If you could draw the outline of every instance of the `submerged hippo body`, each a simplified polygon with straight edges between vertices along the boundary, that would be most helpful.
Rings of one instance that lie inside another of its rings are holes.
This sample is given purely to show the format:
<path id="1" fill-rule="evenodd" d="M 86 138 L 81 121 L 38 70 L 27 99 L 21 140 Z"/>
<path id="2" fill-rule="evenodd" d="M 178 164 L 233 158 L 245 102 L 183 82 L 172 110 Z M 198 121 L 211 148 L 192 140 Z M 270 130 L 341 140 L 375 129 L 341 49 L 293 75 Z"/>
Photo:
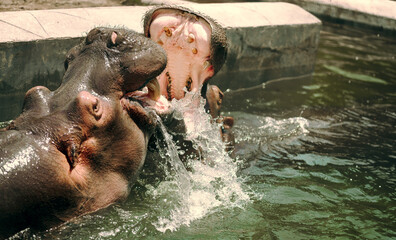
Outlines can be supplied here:
<path id="1" fill-rule="evenodd" d="M 28 91 L 25 97 L 23 113 L 6 128 L 0 131 L 0 239 L 11 235 L 27 227 L 40 230 L 57 225 L 74 217 L 100 209 L 127 197 L 130 187 L 145 159 L 148 140 L 155 127 L 156 118 L 152 112 L 160 105 L 151 99 L 158 99 L 159 91 L 155 82 L 148 82 L 164 70 L 166 63 L 166 55 L 163 49 L 149 39 L 132 31 L 120 29 L 97 28 L 90 31 L 84 41 L 69 52 L 65 63 L 66 71 L 61 86 L 53 92 L 44 87 L 36 87 Z M 145 86 L 148 83 L 148 92 L 137 91 Z"/>

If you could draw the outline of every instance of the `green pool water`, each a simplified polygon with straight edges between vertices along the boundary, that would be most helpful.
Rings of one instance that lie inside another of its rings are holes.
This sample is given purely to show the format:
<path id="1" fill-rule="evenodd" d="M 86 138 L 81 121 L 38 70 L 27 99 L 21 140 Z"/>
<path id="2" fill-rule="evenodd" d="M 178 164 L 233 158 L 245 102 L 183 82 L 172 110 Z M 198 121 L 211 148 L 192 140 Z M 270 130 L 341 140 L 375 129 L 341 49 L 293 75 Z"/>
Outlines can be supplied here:
<path id="1" fill-rule="evenodd" d="M 387 38 L 370 31 L 363 31 L 333 24 L 325 24 L 322 30 L 315 71 L 312 77 L 270 82 L 252 89 L 226 92 L 223 113 L 235 117 L 234 131 L 236 138 L 235 156 L 230 157 L 221 150 L 221 144 L 209 134 L 213 129 L 202 127 L 197 138 L 203 144 L 206 155 L 214 164 L 191 163 L 191 172 L 179 167 L 177 159 L 172 159 L 172 147 L 160 150 L 161 159 L 153 169 L 153 162 L 148 161 L 138 183 L 134 187 L 129 198 L 126 202 L 74 220 L 60 227 L 39 234 L 23 233 L 23 237 L 37 239 L 295 239 L 396 239 L 396 48 L 396 39 Z"/>

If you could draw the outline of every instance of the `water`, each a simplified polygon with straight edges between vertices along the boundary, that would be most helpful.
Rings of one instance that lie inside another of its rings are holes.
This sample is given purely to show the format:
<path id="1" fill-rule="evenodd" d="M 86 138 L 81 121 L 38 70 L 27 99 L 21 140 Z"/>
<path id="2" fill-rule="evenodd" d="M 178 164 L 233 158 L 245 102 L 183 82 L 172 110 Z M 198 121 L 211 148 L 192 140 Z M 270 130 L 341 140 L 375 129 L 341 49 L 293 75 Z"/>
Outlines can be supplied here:
<path id="1" fill-rule="evenodd" d="M 396 40 L 384 38 L 372 32 L 361 32 L 348 27 L 333 25 L 325 25 L 321 37 L 315 73 L 312 79 L 296 79 L 291 81 L 267 83 L 264 87 L 238 92 L 230 92 L 225 101 L 227 110 L 236 117 L 236 128 L 238 144 L 242 146 L 239 152 L 248 161 L 248 167 L 241 171 L 250 178 L 248 183 L 255 191 L 264 193 L 264 198 L 250 207 L 261 212 L 259 218 L 262 225 L 253 224 L 256 228 L 249 231 L 253 239 L 333 239 L 337 237 L 349 239 L 385 239 L 396 238 L 396 194 L 395 190 L 396 134 Z M 238 102 L 232 99 L 244 99 Z"/>
<path id="2" fill-rule="evenodd" d="M 180 234 L 180 229 L 188 229 L 197 221 L 234 209 L 245 209 L 251 202 L 251 197 L 257 196 L 244 182 L 246 177 L 237 175 L 240 161 L 231 158 L 225 150 L 225 144 L 221 141 L 219 125 L 211 123 L 209 115 L 204 111 L 205 100 L 198 94 L 187 93 L 185 100 L 173 100 L 173 107 L 183 113 L 190 127 L 187 132 L 186 138 L 192 141 L 194 146 L 199 146 L 202 150 L 202 161 L 197 159 L 189 161 L 187 170 L 178 155 L 182 150 L 179 143 L 175 141 L 158 116 L 159 130 L 156 134 L 158 140 L 154 144 L 159 153 L 147 160 L 138 182 L 134 187 L 127 202 L 123 204 L 113 206 L 100 212 L 81 217 L 71 221 L 58 228 L 32 236 L 36 239 L 62 239 L 66 238 L 77 239 L 126 239 L 137 238 L 162 239 L 166 238 L 173 239 Z M 24 233 L 28 236 L 32 233 Z M 180 238 L 184 239 L 183 233 Z"/>
<path id="3" fill-rule="evenodd" d="M 315 72 L 312 78 L 300 78 L 284 81 L 274 81 L 248 90 L 227 92 L 224 101 L 224 113 L 235 118 L 236 149 L 234 158 L 229 157 L 217 135 L 217 126 L 210 125 L 207 114 L 200 112 L 201 107 L 186 110 L 186 102 L 174 102 L 177 108 L 185 110 L 197 127 L 187 134 L 192 141 L 203 148 L 203 157 L 206 162 L 192 161 L 186 170 L 176 155 L 179 148 L 163 128 L 162 133 L 168 141 L 159 151 L 160 160 L 147 162 L 141 176 L 126 202 L 74 220 L 58 228 L 33 236 L 37 239 L 333 239 L 396 239 L 396 174 L 395 170 L 396 154 L 396 41 L 369 31 L 362 32 L 352 28 L 326 24 L 322 31 Z M 195 99 L 194 103 L 200 106 L 202 101 Z"/>

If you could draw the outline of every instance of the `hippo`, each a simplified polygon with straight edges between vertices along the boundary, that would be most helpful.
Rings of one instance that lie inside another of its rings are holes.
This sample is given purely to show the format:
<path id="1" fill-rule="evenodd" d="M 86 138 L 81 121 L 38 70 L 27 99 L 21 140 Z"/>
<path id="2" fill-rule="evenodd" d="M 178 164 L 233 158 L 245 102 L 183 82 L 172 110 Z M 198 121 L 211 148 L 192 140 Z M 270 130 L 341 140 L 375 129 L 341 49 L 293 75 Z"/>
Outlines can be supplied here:
<path id="1" fill-rule="evenodd" d="M 221 125 L 220 133 L 223 140 L 226 144 L 226 151 L 233 150 L 234 140 L 234 136 L 231 130 L 234 122 L 233 117 L 223 117 L 219 114 L 224 94 L 216 85 L 209 85 L 209 81 L 221 68 L 226 60 L 227 52 L 227 39 L 225 29 L 217 22 L 212 18 L 203 14 L 187 8 L 183 6 L 163 5 L 150 9 L 145 15 L 143 21 L 143 27 L 145 36 L 152 39 L 164 48 L 167 54 L 168 64 L 162 73 L 157 77 L 160 87 L 161 94 L 169 100 L 184 98 L 186 92 L 195 92 L 200 91 L 201 95 L 206 99 L 206 105 L 205 107 L 214 120 Z"/>
<path id="2" fill-rule="evenodd" d="M 185 94 L 184 88 L 188 91 L 200 91 L 202 86 L 207 84 L 209 79 L 213 77 L 221 68 L 225 61 L 227 53 L 227 39 L 225 31 L 215 20 L 202 14 L 181 6 L 159 6 L 151 9 L 145 14 L 143 21 L 144 34 L 158 43 L 166 50 L 168 61 L 166 69 L 157 77 L 161 88 L 161 94 L 170 100 L 174 98 L 179 99 L 183 98 Z"/>
<path id="3" fill-rule="evenodd" d="M 172 108 L 168 100 L 183 98 L 186 91 L 199 92 L 207 101 L 207 108 L 213 118 L 222 123 L 222 133 L 229 133 L 234 121 L 219 116 L 223 94 L 216 86 L 208 84 L 209 80 L 219 71 L 225 60 L 227 52 L 226 36 L 223 28 L 212 19 L 182 7 L 161 6 L 153 8 L 144 17 L 144 34 L 120 28 L 95 28 L 89 32 L 83 42 L 70 50 L 64 63 L 66 71 L 60 87 L 55 92 L 41 86 L 30 89 L 25 96 L 22 114 L 0 131 L 0 240 L 26 228 L 39 231 L 61 224 L 71 219 L 106 207 L 116 202 L 125 200 L 145 161 L 149 142 L 156 128 L 158 115 L 164 120 L 172 118 Z M 173 132 L 185 132 L 185 125 L 177 119 Z M 180 42 L 179 48 L 172 48 L 172 41 Z M 165 26 L 169 20 L 177 25 Z M 187 46 L 188 50 L 181 50 L 180 46 Z M 187 28 L 192 32 L 183 35 Z M 183 30 L 181 35 L 178 31 L 179 27 Z"/>
<path id="4" fill-rule="evenodd" d="M 30 89 L 25 96 L 22 114 L 0 131 L 0 239 L 8 237 L 17 232 L 27 228 L 38 231 L 58 225 L 75 217 L 89 213 L 108 206 L 127 197 L 131 187 L 137 177 L 146 157 L 148 141 L 156 126 L 158 113 L 162 117 L 168 114 L 167 100 L 160 96 L 159 85 L 155 78 L 165 70 L 167 58 L 165 51 L 156 43 L 142 35 L 128 29 L 96 28 L 89 32 L 83 42 L 69 51 L 65 61 L 65 73 L 60 87 L 54 91 L 41 86 Z"/>

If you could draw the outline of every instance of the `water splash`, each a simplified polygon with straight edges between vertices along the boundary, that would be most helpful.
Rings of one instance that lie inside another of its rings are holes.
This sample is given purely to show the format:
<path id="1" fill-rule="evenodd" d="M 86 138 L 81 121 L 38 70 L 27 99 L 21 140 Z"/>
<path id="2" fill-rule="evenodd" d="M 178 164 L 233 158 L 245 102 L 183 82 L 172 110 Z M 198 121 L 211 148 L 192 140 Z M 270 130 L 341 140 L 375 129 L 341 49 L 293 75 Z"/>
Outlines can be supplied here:
<path id="1" fill-rule="evenodd" d="M 160 123 L 160 128 L 166 142 L 166 148 L 158 150 L 167 153 L 162 155 L 166 157 L 167 165 L 171 165 L 174 174 L 163 181 L 157 186 L 149 190 L 148 194 L 150 198 L 163 200 L 155 202 L 164 206 L 156 206 L 162 210 L 158 219 L 153 224 L 159 232 L 174 231 L 183 225 L 188 225 L 193 221 L 204 217 L 221 209 L 238 207 L 243 208 L 244 205 L 250 201 L 249 195 L 243 185 L 243 179 L 237 176 L 238 162 L 230 158 L 221 139 L 218 125 L 210 121 L 210 117 L 204 110 L 205 101 L 199 94 L 187 93 L 185 98 L 180 100 L 172 100 L 172 104 L 176 110 L 182 112 L 187 126 L 187 131 L 186 138 L 193 142 L 193 144 L 201 149 L 202 157 L 204 161 L 192 160 L 188 164 L 191 169 L 190 172 L 186 170 L 178 155 L 178 147 L 167 132 L 165 127 Z"/>
<path id="2" fill-rule="evenodd" d="M 300 117 L 295 117 L 284 119 L 278 120 L 270 117 L 266 117 L 254 115 L 246 113 L 238 112 L 234 112 L 232 113 L 237 123 L 234 129 L 236 136 L 238 136 L 237 141 L 238 143 L 243 142 L 250 142 L 258 144 L 272 140 L 280 140 L 288 138 L 301 136 L 309 134 L 309 127 L 310 123 L 307 119 Z"/>

